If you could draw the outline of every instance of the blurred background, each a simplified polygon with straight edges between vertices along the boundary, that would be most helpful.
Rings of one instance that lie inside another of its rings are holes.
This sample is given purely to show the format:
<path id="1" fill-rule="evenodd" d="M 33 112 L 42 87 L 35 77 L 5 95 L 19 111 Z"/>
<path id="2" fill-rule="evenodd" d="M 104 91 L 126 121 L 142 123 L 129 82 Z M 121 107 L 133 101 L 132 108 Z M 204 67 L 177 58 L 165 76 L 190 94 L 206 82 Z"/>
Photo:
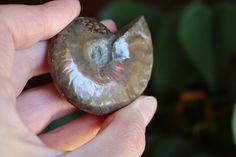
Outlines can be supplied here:
<path id="1" fill-rule="evenodd" d="M 151 80 L 145 94 L 154 96 L 158 99 L 159 105 L 156 115 L 147 129 L 147 144 L 143 157 L 236 157 L 235 147 L 236 137 L 236 107 L 234 110 L 234 105 L 236 101 L 236 2 L 232 0 L 133 0 L 119 1 L 115 0 L 80 0 L 82 7 L 82 11 L 81 15 L 95 17 L 99 19 L 113 19 L 120 28 L 139 15 L 144 15 L 149 25 L 153 37 L 154 53 L 154 66 Z M 50 82 L 50 75 L 43 75 L 29 81 L 26 88 L 30 88 L 38 85 Z M 50 130 L 65 123 L 79 115 L 73 114 L 52 123 L 45 131 Z M 36 4 L 46 2 L 46 0 L 1 0 L 0 3 L 13 3 Z"/>

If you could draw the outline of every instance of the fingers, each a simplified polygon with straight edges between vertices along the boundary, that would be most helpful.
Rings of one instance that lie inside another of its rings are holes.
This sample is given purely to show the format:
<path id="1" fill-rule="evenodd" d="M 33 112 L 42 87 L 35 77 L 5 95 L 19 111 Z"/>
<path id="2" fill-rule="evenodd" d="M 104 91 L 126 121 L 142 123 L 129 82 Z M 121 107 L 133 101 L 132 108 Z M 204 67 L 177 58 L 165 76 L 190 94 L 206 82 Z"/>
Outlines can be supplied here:
<path id="1" fill-rule="evenodd" d="M 113 20 L 112 20 L 106 19 L 108 20 L 104 20 L 100 22 L 105 25 L 111 32 L 116 32 L 117 30 L 116 24 L 115 24 Z"/>
<path id="2" fill-rule="evenodd" d="M 48 85 L 43 87 L 32 89 L 29 90 L 20 95 L 17 99 L 17 103 L 16 107 L 19 114 L 24 123 L 34 132 L 36 133 L 40 133 L 50 122 L 56 119 L 73 112 L 76 110 L 73 106 L 61 97 L 60 97 L 58 93 L 53 86 L 54 85 Z"/>
<path id="3" fill-rule="evenodd" d="M 15 49 L 21 49 L 29 46 L 41 40 L 47 39 L 55 35 L 73 20 L 79 14 L 80 10 L 79 0 L 55 0 L 57 1 L 52 1 L 44 4 L 35 6 L 23 5 L 4 5 L 0 6 L 0 13 L 2 25 L 7 28 L 14 42 Z"/>
<path id="4" fill-rule="evenodd" d="M 29 79 L 32 77 L 48 72 L 47 61 L 47 41 L 41 41 L 28 48 L 22 50 L 18 50 L 16 53 L 16 57 L 14 63 L 13 69 L 11 74 L 11 78 L 13 83 L 13 86 L 15 89 L 17 97 L 19 95 Z M 105 20 L 101 22 L 106 26 L 106 27 L 112 31 L 116 31 L 116 27 L 115 23 L 111 20 Z"/>
<path id="5" fill-rule="evenodd" d="M 157 103 L 155 99 L 151 97 L 146 97 L 144 98 L 140 98 L 133 103 L 126 107 L 120 110 L 112 115 L 104 122 L 102 130 L 99 133 L 95 138 L 86 144 L 79 148 L 74 151 L 67 153 L 66 156 L 67 157 L 85 156 L 90 157 L 96 156 L 101 153 L 103 157 L 121 157 L 119 156 L 126 157 L 140 157 L 144 149 L 145 143 L 145 127 L 150 121 L 154 114 L 156 109 Z"/>
<path id="6" fill-rule="evenodd" d="M 83 117 L 81 117 L 58 128 L 54 130 L 44 134 L 40 135 L 40 139 L 48 146 L 51 148 L 67 151 L 71 151 L 77 148 L 86 143 L 90 140 L 95 137 L 101 126 L 104 119 L 103 117 L 98 117 L 90 115 L 86 115 Z"/>
<path id="7" fill-rule="evenodd" d="M 33 132 L 28 129 L 19 117 L 15 109 L 12 104 L 15 104 L 15 100 L 16 98 L 14 95 L 14 90 L 11 86 L 11 82 L 10 81 L 6 79 L 0 78 L 0 98 L 1 102 L 0 104 L 1 108 L 0 113 L 0 121 L 1 127 L 0 131 L 1 137 L 1 143 L 5 143 L 0 147 L 1 156 L 6 156 L 10 157 L 17 156 L 51 156 L 49 157 L 56 156 L 60 156 L 65 152 L 57 150 L 51 149 L 49 149 Z M 13 151 L 9 151 L 10 146 L 11 148 L 15 148 L 11 150 Z M 33 155 L 28 155 L 30 154 L 35 154 Z"/>
<path id="8" fill-rule="evenodd" d="M 67 25 L 75 17 L 79 14 L 80 10 L 80 6 L 77 0 L 57 0 L 41 5 L 36 6 L 22 5 L 1 5 L 0 8 L 0 56 L 1 60 L 0 69 L 0 76 L 9 78 L 13 65 L 14 57 L 16 49 L 21 49 L 29 46 L 41 40 L 50 38 L 57 33 Z"/>
<path id="9" fill-rule="evenodd" d="M 46 51 L 47 47 L 47 43 L 46 41 L 42 41 L 26 49 L 17 51 L 12 72 L 10 77 L 17 96 L 21 93 L 24 87 L 29 79 L 34 76 L 43 74 L 48 72 L 47 61 L 47 55 Z"/>

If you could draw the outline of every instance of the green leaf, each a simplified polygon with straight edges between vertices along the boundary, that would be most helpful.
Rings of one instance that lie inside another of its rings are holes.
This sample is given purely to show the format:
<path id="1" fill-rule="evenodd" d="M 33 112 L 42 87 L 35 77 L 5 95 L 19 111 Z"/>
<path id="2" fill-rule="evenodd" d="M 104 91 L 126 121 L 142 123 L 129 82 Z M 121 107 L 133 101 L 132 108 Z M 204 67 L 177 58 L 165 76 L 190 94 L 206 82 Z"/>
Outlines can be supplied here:
<path id="1" fill-rule="evenodd" d="M 235 147 L 236 145 L 236 104 L 235 104 L 232 118 L 232 129 L 234 141 Z"/>
<path id="2" fill-rule="evenodd" d="M 213 18 L 211 9 L 206 6 L 199 3 L 194 3 L 188 6 L 187 6 L 182 15 L 179 26 L 179 37 L 183 47 L 186 51 L 185 51 L 187 55 L 192 62 L 198 70 L 202 75 L 208 85 L 210 89 L 214 90 L 216 87 L 216 81 L 215 64 L 213 46 L 213 39 L 212 28 Z"/>
<path id="3" fill-rule="evenodd" d="M 230 3 L 218 3 L 214 8 L 216 23 L 215 23 L 218 35 L 217 43 L 218 47 L 218 51 L 217 59 L 218 67 L 220 71 L 224 68 L 229 61 L 233 54 L 236 54 L 236 7 Z"/>
<path id="4" fill-rule="evenodd" d="M 104 19 L 113 19 L 116 23 L 119 28 L 124 26 L 130 22 L 132 20 L 141 15 L 144 15 L 149 25 L 151 32 L 153 33 L 156 29 L 159 24 L 159 23 L 161 16 L 159 12 L 154 8 L 145 4 L 134 2 L 111 2 L 109 5 L 105 6 L 99 14 L 99 18 Z"/>
<path id="5" fill-rule="evenodd" d="M 178 22 L 179 18 L 179 13 L 173 13 L 171 14 L 167 14 L 163 16 L 162 22 L 157 33 L 157 42 L 153 44 L 157 46 L 157 53 L 154 54 L 154 61 L 153 72 L 151 80 L 151 87 L 154 93 L 158 93 L 159 98 L 161 94 L 176 91 L 182 90 L 186 88 L 193 83 L 197 76 L 198 75 L 195 69 L 183 53 L 183 51 L 178 42 L 177 37 L 177 28 L 176 26 Z"/>

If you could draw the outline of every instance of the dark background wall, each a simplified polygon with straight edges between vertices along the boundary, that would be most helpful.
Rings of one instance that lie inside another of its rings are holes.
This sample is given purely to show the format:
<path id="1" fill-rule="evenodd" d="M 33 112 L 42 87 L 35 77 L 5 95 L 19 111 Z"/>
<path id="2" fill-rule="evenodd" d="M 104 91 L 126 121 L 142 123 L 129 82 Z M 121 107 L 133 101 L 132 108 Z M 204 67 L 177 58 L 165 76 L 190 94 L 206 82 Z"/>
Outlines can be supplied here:
<path id="1" fill-rule="evenodd" d="M 91 0 L 80 0 L 80 2 L 82 6 L 82 11 L 81 15 L 92 16 L 96 16 L 98 12 L 99 11 L 108 3 L 113 0 L 101 0 L 97 1 Z M 144 2 L 148 4 L 153 5 L 163 10 L 171 10 L 179 7 L 189 2 L 189 0 L 139 0 L 140 2 Z M 48 1 L 50 0 L 1 0 L 0 3 L 1 4 L 40 4 Z M 215 0 L 207 0 L 208 3 Z"/>

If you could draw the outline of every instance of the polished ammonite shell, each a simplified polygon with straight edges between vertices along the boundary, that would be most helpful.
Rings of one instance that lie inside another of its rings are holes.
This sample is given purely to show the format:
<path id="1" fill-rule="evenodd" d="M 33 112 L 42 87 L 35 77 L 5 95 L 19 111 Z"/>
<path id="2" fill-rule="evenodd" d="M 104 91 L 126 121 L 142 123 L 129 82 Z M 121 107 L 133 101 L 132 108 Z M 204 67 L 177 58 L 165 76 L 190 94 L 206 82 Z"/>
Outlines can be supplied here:
<path id="1" fill-rule="evenodd" d="M 141 16 L 133 21 L 115 34 L 109 31 L 105 26 L 95 19 L 87 17 L 79 17 L 77 18 L 61 32 L 53 38 L 49 48 L 49 54 L 48 59 L 50 72 L 55 85 L 61 95 L 67 99 L 72 104 L 82 110 L 97 115 L 101 115 L 109 113 L 127 105 L 142 94 L 147 85 L 150 78 L 153 62 L 153 50 L 151 36 L 146 22 L 143 16 Z"/>

